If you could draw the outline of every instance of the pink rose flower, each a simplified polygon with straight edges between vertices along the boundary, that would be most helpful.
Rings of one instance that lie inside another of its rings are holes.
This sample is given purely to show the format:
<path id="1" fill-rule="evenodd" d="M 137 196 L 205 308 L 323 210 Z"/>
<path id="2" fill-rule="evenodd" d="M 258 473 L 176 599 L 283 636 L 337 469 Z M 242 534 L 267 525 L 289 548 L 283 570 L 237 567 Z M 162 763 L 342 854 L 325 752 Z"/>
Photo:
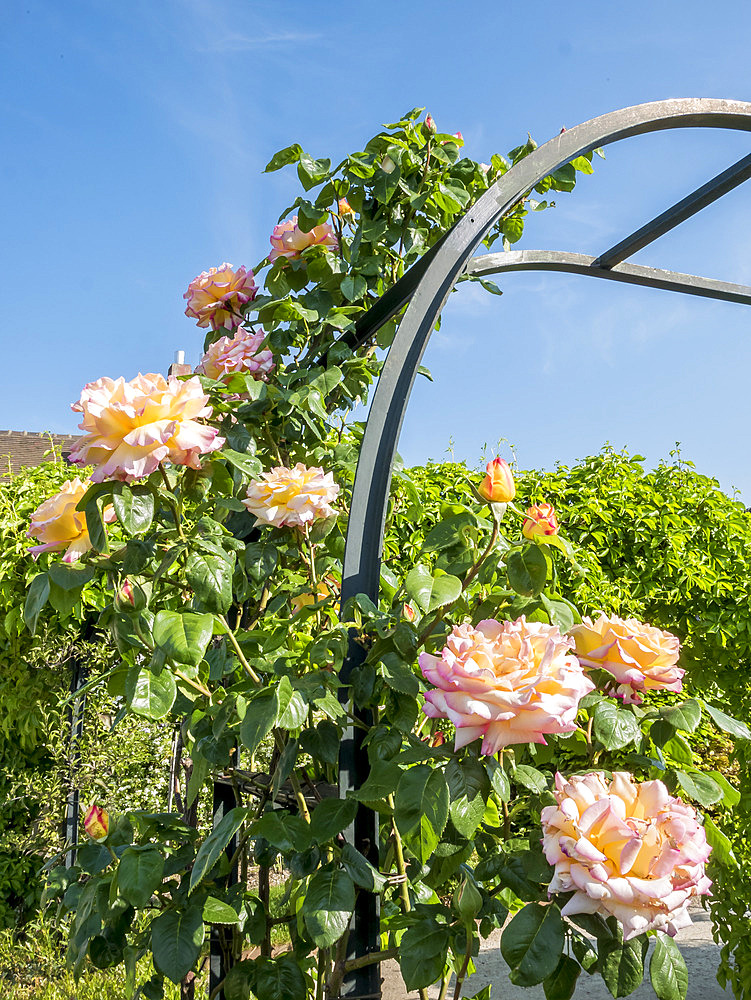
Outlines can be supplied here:
<path id="1" fill-rule="evenodd" d="M 298 225 L 298 216 L 275 226 L 270 239 L 272 249 L 269 255 L 269 260 L 273 262 L 279 258 L 298 259 L 301 255 L 302 251 L 311 246 L 317 245 L 329 248 L 338 248 L 338 240 L 330 224 L 324 223 L 307 232 L 303 232 Z"/>
<path id="2" fill-rule="evenodd" d="M 637 783 L 628 772 L 614 772 L 610 781 L 602 771 L 566 779 L 557 773 L 554 793 L 557 804 L 544 807 L 541 813 L 544 854 L 556 870 L 548 893 L 575 891 L 564 907 L 562 914 L 595 913 L 615 917 L 623 928 L 625 941 L 653 928 L 674 936 L 680 928 L 690 925 L 689 900 L 710 891 L 711 884 L 704 867 L 711 850 L 694 809 L 671 795 L 660 780 Z"/>
<path id="3" fill-rule="evenodd" d="M 234 373 L 251 374 L 257 379 L 262 379 L 275 368 L 272 352 L 267 349 L 259 350 L 266 336 L 263 331 L 256 332 L 243 329 L 239 329 L 232 338 L 224 336 L 209 346 L 196 371 L 216 380 L 225 380 Z"/>
<path id="4" fill-rule="evenodd" d="M 685 670 L 677 666 L 680 647 L 679 639 L 670 633 L 632 619 L 625 619 L 601 614 L 595 623 L 586 616 L 580 624 L 573 626 L 569 633 L 581 663 L 585 666 L 605 669 L 614 676 L 616 682 L 608 692 L 622 699 L 627 704 L 639 704 L 643 701 L 642 693 L 649 690 L 667 690 L 677 692 L 682 691 L 682 680 Z"/>
<path id="5" fill-rule="evenodd" d="M 90 480 L 83 481 L 77 477 L 64 483 L 58 492 L 43 502 L 30 516 L 30 526 L 27 532 L 27 536 L 36 538 L 42 543 L 31 547 L 29 551 L 35 559 L 44 551 L 65 551 L 62 562 L 69 563 L 77 561 L 86 552 L 92 548 L 84 512 L 75 509 L 91 484 Z M 115 518 L 115 511 L 110 507 L 104 511 L 104 520 L 110 524 Z"/>
<path id="6" fill-rule="evenodd" d="M 161 374 L 140 374 L 131 380 L 102 378 L 85 386 L 78 401 L 71 409 L 84 415 L 79 427 L 84 433 L 71 450 L 70 461 L 75 464 L 96 466 L 91 478 L 95 482 L 113 479 L 129 482 L 151 474 L 165 461 L 200 469 L 200 454 L 217 450 L 224 442 L 216 429 L 199 422 L 199 418 L 209 417 L 212 412 L 197 376 L 181 382 L 173 376 L 166 380 Z"/>
<path id="7" fill-rule="evenodd" d="M 580 699 L 595 688 L 570 650 L 571 643 L 562 637 L 558 628 L 547 624 L 527 622 L 523 616 L 514 622 L 482 621 L 475 627 L 468 624 L 455 626 L 440 657 L 424 652 L 418 659 L 425 679 L 436 688 L 426 694 L 423 710 L 430 718 L 448 718 L 456 727 L 455 750 L 483 736 L 482 753 L 490 756 L 506 745 L 532 742 L 545 744 L 544 734 L 559 734 L 573 731 Z"/>
<path id="8" fill-rule="evenodd" d="M 253 273 L 242 266 L 235 270 L 231 264 L 225 262 L 218 268 L 212 268 L 193 279 L 183 297 L 189 301 L 184 314 L 196 319 L 199 327 L 223 328 L 234 329 L 244 320 L 243 306 L 254 299 L 258 291 Z"/>
<path id="9" fill-rule="evenodd" d="M 247 498 L 243 502 L 251 514 L 256 515 L 256 525 L 290 526 L 303 527 L 315 520 L 333 517 L 336 512 L 330 505 L 339 494 L 339 486 L 335 483 L 331 474 L 318 467 L 309 468 L 298 462 L 293 468 L 276 467 L 262 474 L 261 478 L 250 483 L 247 490 Z"/>

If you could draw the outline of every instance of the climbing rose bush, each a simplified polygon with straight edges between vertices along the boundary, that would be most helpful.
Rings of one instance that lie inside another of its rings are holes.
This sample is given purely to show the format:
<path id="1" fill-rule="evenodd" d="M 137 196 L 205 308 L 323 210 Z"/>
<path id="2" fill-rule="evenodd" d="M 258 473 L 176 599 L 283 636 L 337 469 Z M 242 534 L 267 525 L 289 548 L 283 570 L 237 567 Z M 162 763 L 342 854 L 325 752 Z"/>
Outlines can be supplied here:
<path id="1" fill-rule="evenodd" d="M 92 483 L 77 477 L 64 483 L 59 492 L 46 500 L 31 514 L 28 536 L 39 540 L 40 544 L 32 546 L 29 551 L 36 559 L 42 552 L 64 551 L 63 562 L 70 563 L 79 560 L 84 553 L 90 550 L 92 546 L 84 513 L 75 509 Z M 110 508 L 104 513 L 105 520 L 110 521 L 114 519 L 114 513 Z"/>
<path id="2" fill-rule="evenodd" d="M 272 262 L 280 258 L 295 259 L 300 257 L 302 251 L 312 246 L 320 246 L 331 249 L 338 248 L 338 239 L 329 223 L 324 223 L 315 227 L 308 232 L 304 232 L 298 225 L 298 217 L 295 216 L 288 220 L 275 226 L 270 238 L 272 249 L 268 258 Z"/>
<path id="3" fill-rule="evenodd" d="M 275 368 L 273 353 L 268 349 L 260 349 L 266 336 L 265 332 L 241 329 L 231 338 L 223 336 L 209 346 L 195 371 L 217 380 L 225 380 L 233 374 L 250 374 L 259 379 L 264 378 Z"/>
<path id="4" fill-rule="evenodd" d="M 609 692 L 620 698 L 627 704 L 640 704 L 646 691 L 666 690 L 680 692 L 685 671 L 677 665 L 680 648 L 679 639 L 670 633 L 631 618 L 627 619 L 601 614 L 596 620 L 586 617 L 571 629 L 570 634 L 580 661 L 588 667 L 601 667 L 614 676 L 615 684 L 609 687 Z"/>
<path id="5" fill-rule="evenodd" d="M 595 687 L 570 651 L 570 642 L 563 638 L 557 627 L 538 622 L 527 622 L 523 616 L 514 622 L 482 621 L 475 627 L 465 624 L 454 627 L 440 657 L 423 652 L 419 659 L 420 670 L 434 689 L 427 692 L 423 710 L 430 718 L 448 718 L 456 727 L 455 749 L 459 749 L 482 736 L 482 754 L 493 754 L 509 744 L 545 743 L 545 735 L 573 732 L 579 701 Z"/>
<path id="6" fill-rule="evenodd" d="M 244 307 L 254 299 L 258 291 L 253 272 L 242 266 L 236 269 L 226 262 L 218 267 L 213 267 L 199 275 L 191 281 L 183 297 L 188 301 L 185 311 L 186 315 L 196 319 L 198 327 L 210 327 L 213 331 L 221 328 L 234 329 L 244 320 Z"/>
<path id="7" fill-rule="evenodd" d="M 153 473 L 165 461 L 197 469 L 201 468 L 201 455 L 217 450 L 224 442 L 217 429 L 201 422 L 201 418 L 209 418 L 213 411 L 197 377 L 184 381 L 151 373 L 137 376 L 129 381 L 105 377 L 84 386 L 79 401 L 70 408 L 84 415 L 79 427 L 84 433 L 71 449 L 70 462 L 82 466 L 93 465 L 92 482 L 101 482 L 108 479 L 130 482 Z"/>
<path id="8" fill-rule="evenodd" d="M 298 462 L 293 468 L 277 466 L 250 483 L 243 503 L 251 514 L 255 515 L 257 525 L 266 524 L 278 527 L 289 526 L 303 528 L 315 520 L 333 517 L 337 513 L 331 505 L 339 494 L 339 486 L 335 483 L 331 473 L 326 473 L 319 467 L 309 468 Z"/>
<path id="9" fill-rule="evenodd" d="M 672 936 L 691 923 L 689 901 L 710 891 L 711 883 L 704 870 L 711 851 L 694 809 L 679 798 L 671 796 L 663 782 L 656 780 L 637 783 L 628 772 L 614 772 L 610 781 L 603 771 L 567 779 L 556 773 L 554 794 L 557 804 L 542 809 L 543 847 L 547 860 L 556 870 L 548 892 L 575 892 L 562 909 L 562 914 L 595 913 L 615 917 L 622 926 L 625 941 L 648 930 L 661 930 Z"/>

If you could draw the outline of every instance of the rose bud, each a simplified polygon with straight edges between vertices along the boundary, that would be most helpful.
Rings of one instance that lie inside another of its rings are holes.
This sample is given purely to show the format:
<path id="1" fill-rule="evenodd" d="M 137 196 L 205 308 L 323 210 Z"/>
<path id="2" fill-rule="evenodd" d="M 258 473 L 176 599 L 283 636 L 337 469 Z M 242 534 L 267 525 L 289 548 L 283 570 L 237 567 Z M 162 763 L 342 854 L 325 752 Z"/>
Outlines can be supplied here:
<path id="1" fill-rule="evenodd" d="M 108 815 L 107 811 L 101 807 L 94 804 L 90 807 L 85 816 L 84 821 L 84 827 L 87 834 L 95 841 L 102 841 L 107 837 L 109 828 Z"/>
<path id="2" fill-rule="evenodd" d="M 338 200 L 338 214 L 342 217 L 346 215 L 353 215 L 354 212 L 348 201 L 346 197 L 344 197 Z"/>
<path id="3" fill-rule="evenodd" d="M 525 517 L 522 528 L 523 536 L 530 540 L 536 536 L 543 542 L 546 536 L 553 536 L 558 534 L 559 526 L 553 506 L 548 503 L 540 503 L 529 507 L 525 512 Z"/>
<path id="4" fill-rule="evenodd" d="M 389 173 L 393 172 L 396 165 L 389 155 L 384 155 L 381 161 L 380 167 L 384 172 Z"/>
<path id="5" fill-rule="evenodd" d="M 486 465 L 486 475 L 478 490 L 479 494 L 487 501 L 491 503 L 507 503 L 515 497 L 515 485 L 510 468 L 505 460 L 497 457 Z"/>
<path id="6" fill-rule="evenodd" d="M 432 748 L 436 748 L 444 745 L 445 741 L 445 734 L 440 729 L 433 734 L 430 744 Z"/>
<path id="7" fill-rule="evenodd" d="M 467 923 L 474 920 L 482 907 L 483 899 L 477 888 L 469 878 L 465 876 L 464 880 L 454 893 L 452 899 L 452 908 L 458 915 L 463 922 Z"/>
<path id="8" fill-rule="evenodd" d="M 428 114 L 425 119 L 424 123 L 425 127 L 431 134 L 435 134 L 437 130 L 434 120 L 430 114 Z"/>
<path id="9" fill-rule="evenodd" d="M 404 603 L 403 608 L 403 614 L 406 619 L 410 622 L 415 621 L 416 613 L 413 607 L 408 603 Z"/>

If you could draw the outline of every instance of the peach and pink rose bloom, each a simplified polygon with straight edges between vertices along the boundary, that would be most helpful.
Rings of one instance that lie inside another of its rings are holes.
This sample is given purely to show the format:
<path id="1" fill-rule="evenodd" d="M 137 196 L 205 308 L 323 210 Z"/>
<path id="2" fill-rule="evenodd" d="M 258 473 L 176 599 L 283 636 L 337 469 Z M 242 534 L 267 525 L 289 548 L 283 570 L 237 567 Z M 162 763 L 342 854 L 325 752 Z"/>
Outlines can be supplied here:
<path id="1" fill-rule="evenodd" d="M 482 754 L 490 755 L 509 744 L 545 743 L 545 735 L 571 732 L 575 729 L 579 700 L 595 688 L 570 650 L 571 644 L 556 627 L 543 623 L 529 622 L 522 616 L 515 622 L 484 620 L 475 627 L 469 624 L 455 626 L 440 657 L 424 652 L 418 659 L 424 677 L 434 688 L 425 695 L 424 713 L 431 718 L 448 718 L 456 728 L 456 750 L 482 736 Z"/>
<path id="2" fill-rule="evenodd" d="M 86 552 L 92 548 L 84 512 L 76 510 L 77 505 L 91 485 L 91 480 L 83 481 L 77 477 L 64 483 L 58 492 L 43 502 L 30 516 L 30 526 L 26 535 L 39 540 L 40 544 L 32 546 L 29 551 L 35 559 L 42 553 L 48 551 L 65 551 L 62 562 L 69 563 L 77 561 Z M 111 507 L 104 512 L 104 521 L 111 522 L 116 516 Z"/>
<path id="3" fill-rule="evenodd" d="M 557 773 L 554 793 L 557 804 L 544 807 L 541 813 L 544 854 L 555 870 L 548 893 L 575 892 L 562 909 L 562 914 L 598 913 L 605 917 L 614 916 L 623 928 L 625 941 L 654 928 L 673 936 L 690 922 L 689 901 L 709 892 L 712 882 L 705 876 L 705 865 L 711 850 L 694 808 L 670 794 L 661 780 L 636 782 L 628 772 L 613 772 L 611 779 L 602 771 L 566 779 Z"/>
<path id="4" fill-rule="evenodd" d="M 84 415 L 79 427 L 84 433 L 71 450 L 70 461 L 80 466 L 95 465 L 91 480 L 98 483 L 108 479 L 130 482 L 151 474 L 165 461 L 200 469 L 200 455 L 219 449 L 224 442 L 216 429 L 199 421 L 212 415 L 198 377 L 184 380 L 152 373 L 140 374 L 131 380 L 102 378 L 85 386 L 78 402 L 72 405 L 73 410 Z"/>
<path id="5" fill-rule="evenodd" d="M 187 316 L 195 318 L 199 327 L 210 327 L 214 330 L 222 328 L 235 329 L 244 319 L 243 307 L 254 299 L 258 291 L 253 272 L 248 270 L 244 266 L 234 269 L 231 264 L 225 262 L 218 267 L 213 267 L 197 276 L 189 285 L 184 297 L 188 302 L 185 312 Z"/>
<path id="6" fill-rule="evenodd" d="M 531 540 L 536 537 L 541 541 L 545 541 L 547 537 L 557 535 L 559 531 L 559 526 L 554 508 L 551 504 L 545 502 L 532 505 L 525 511 L 525 516 L 522 527 L 522 535 Z"/>
<path id="7" fill-rule="evenodd" d="M 339 494 L 339 486 L 335 483 L 332 475 L 319 467 L 308 467 L 298 462 L 293 468 L 275 467 L 250 483 L 247 490 L 247 498 L 243 502 L 251 514 L 255 515 L 257 525 L 269 525 L 277 527 L 289 526 L 302 528 L 316 520 L 332 517 L 337 513 L 331 505 Z"/>
<path id="8" fill-rule="evenodd" d="M 601 613 L 595 622 L 586 616 L 580 624 L 573 626 L 569 633 L 580 661 L 585 667 L 604 668 L 616 679 L 608 692 L 622 699 L 626 705 L 642 703 L 644 692 L 652 690 L 666 690 L 677 692 L 682 691 L 682 680 L 685 670 L 677 666 L 680 649 L 679 639 L 670 633 L 640 622 L 633 618 L 623 619 Z"/>
<path id="9" fill-rule="evenodd" d="M 261 329 L 257 332 L 239 328 L 232 338 L 223 336 L 209 346 L 197 367 L 196 371 L 216 380 L 225 380 L 233 374 L 251 374 L 257 379 L 264 379 L 275 367 L 272 351 L 265 349 L 260 349 L 266 335 Z"/>
<path id="10" fill-rule="evenodd" d="M 275 226 L 270 239 L 272 249 L 268 258 L 272 262 L 280 258 L 295 259 L 299 258 L 304 250 L 312 246 L 321 246 L 327 248 L 338 248 L 338 241 L 333 229 L 328 222 L 315 227 L 308 232 L 303 232 L 298 225 L 298 217 L 295 216 L 288 220 Z"/>

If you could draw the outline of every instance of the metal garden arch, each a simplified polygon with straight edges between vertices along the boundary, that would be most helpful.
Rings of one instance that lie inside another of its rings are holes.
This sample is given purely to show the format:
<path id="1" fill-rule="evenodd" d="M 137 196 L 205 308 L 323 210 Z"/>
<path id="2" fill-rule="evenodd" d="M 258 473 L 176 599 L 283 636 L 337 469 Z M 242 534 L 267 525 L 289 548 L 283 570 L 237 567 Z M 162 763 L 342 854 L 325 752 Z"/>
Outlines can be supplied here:
<path id="1" fill-rule="evenodd" d="M 450 292 L 462 274 L 484 275 L 511 270 L 559 270 L 751 305 L 751 287 L 624 263 L 628 257 L 714 201 L 751 176 L 751 153 L 597 257 L 554 251 L 503 252 L 474 257 L 475 250 L 491 227 L 543 178 L 584 153 L 631 136 L 668 129 L 698 127 L 751 131 L 751 103 L 714 99 L 677 99 L 639 105 L 611 112 L 562 132 L 508 170 L 428 253 L 370 309 L 347 340 L 353 347 L 365 342 L 405 305 L 409 304 L 387 356 L 374 395 L 361 448 L 353 492 L 343 568 L 342 601 L 362 592 L 377 601 L 384 527 L 394 455 L 415 376 L 435 323 Z M 348 959 L 362 959 L 379 950 L 379 917 L 375 895 L 359 894 L 348 944 Z M 369 764 L 362 743 L 362 730 L 351 727 L 345 733 L 340 756 L 340 793 L 363 784 Z M 362 806 L 346 838 L 378 866 L 378 815 Z M 379 963 L 360 965 L 345 977 L 341 995 L 356 1000 L 381 997 Z M 343 681 L 364 658 L 365 650 L 353 640 L 341 674 Z"/>

